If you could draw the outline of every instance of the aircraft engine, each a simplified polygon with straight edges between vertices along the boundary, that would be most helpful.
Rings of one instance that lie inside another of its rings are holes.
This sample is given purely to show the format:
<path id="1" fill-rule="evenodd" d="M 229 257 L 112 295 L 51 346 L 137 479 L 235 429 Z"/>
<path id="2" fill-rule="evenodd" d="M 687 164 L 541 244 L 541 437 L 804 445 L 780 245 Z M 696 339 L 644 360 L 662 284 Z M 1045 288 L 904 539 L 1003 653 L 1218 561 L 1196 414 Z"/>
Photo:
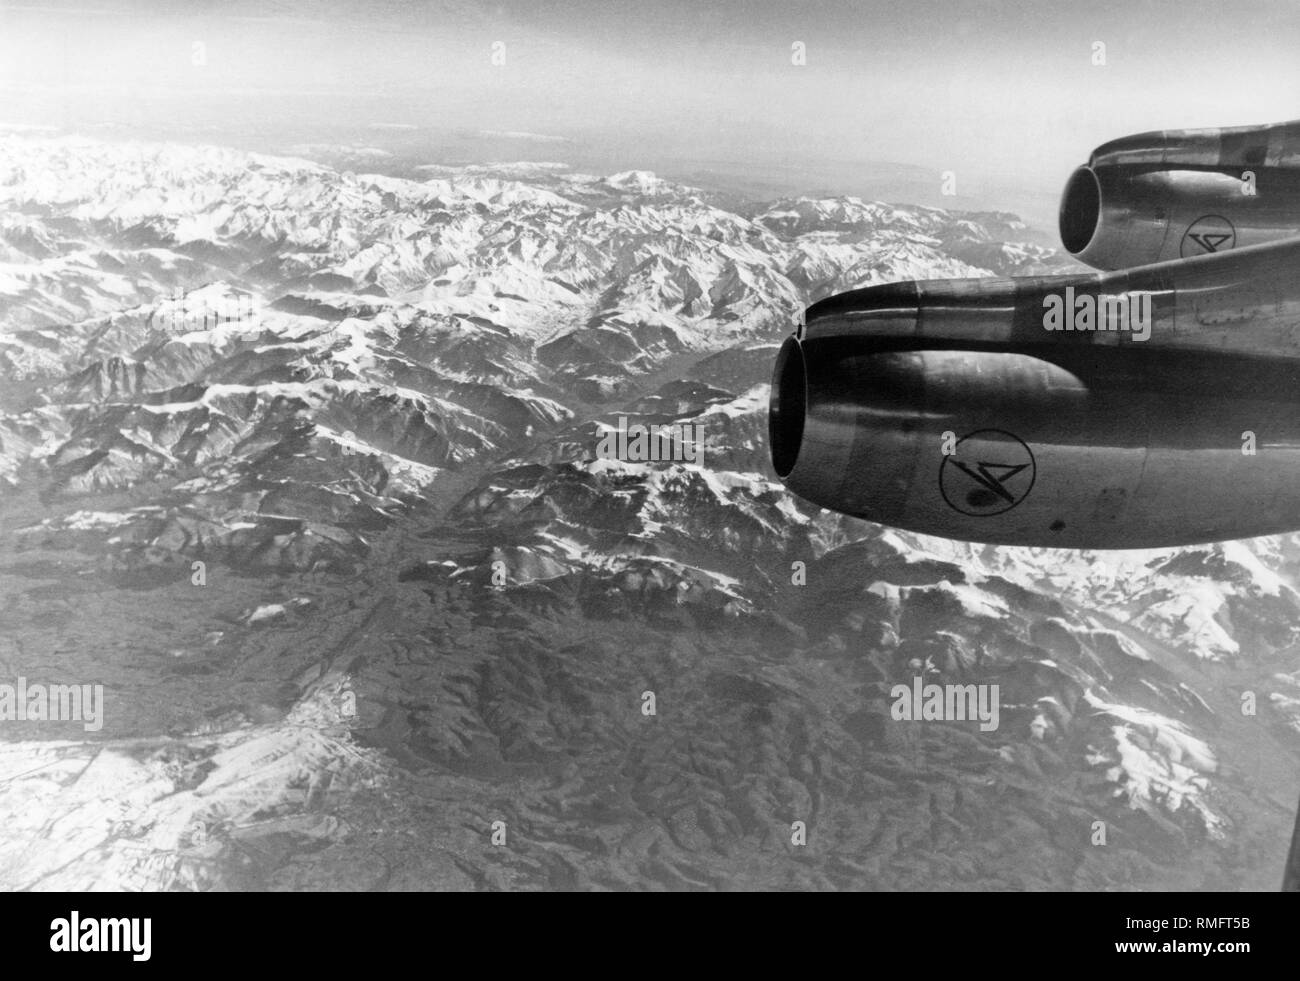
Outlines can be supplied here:
<path id="1" fill-rule="evenodd" d="M 771 390 L 769 437 L 774 468 L 791 491 L 816 504 L 871 521 L 949 538 L 992 543 L 1089 548 L 1138 548 L 1237 539 L 1300 527 L 1300 239 L 1117 272 L 1029 278 L 920 281 L 869 287 L 828 298 L 807 309 L 804 326 L 780 349 Z"/>
<path id="2" fill-rule="evenodd" d="M 1060 204 L 1059 229 L 1063 246 L 1079 260 L 1097 269 L 1110 270 L 1215 253 L 1300 235 L 1300 121 L 1274 125 L 1200 130 L 1152 132 L 1123 138 L 1103 145 L 1069 179 Z"/>

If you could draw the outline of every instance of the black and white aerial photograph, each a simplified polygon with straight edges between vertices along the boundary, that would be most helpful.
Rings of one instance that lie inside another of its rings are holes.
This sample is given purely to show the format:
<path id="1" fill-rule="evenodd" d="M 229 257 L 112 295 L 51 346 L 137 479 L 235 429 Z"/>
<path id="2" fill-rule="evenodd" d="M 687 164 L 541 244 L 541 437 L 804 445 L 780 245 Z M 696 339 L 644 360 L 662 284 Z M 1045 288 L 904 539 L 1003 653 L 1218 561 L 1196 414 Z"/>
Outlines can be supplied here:
<path id="1" fill-rule="evenodd" d="M 1292 2 L 940 0 L 21 0 L 0 3 L 0 891 L 11 893 L 963 893 L 1126 894 L 1142 918 L 1108 924 L 1096 942 L 1164 942 L 1176 927 L 1221 955 L 1251 937 L 1226 894 L 1300 892 L 1300 854 L 1291 854 L 1300 796 L 1300 120 L 1300 7 Z M 64 903 L 37 948 L 148 957 L 148 936 Z"/>

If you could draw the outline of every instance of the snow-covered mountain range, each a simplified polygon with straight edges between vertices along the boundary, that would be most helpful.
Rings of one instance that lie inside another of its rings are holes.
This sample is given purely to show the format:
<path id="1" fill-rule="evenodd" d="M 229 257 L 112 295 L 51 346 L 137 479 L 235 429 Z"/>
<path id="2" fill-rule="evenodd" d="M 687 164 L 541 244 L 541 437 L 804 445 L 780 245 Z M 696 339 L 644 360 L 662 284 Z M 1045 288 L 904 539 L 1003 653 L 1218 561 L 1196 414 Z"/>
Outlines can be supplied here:
<path id="1" fill-rule="evenodd" d="M 834 292 L 897 279 L 1032 274 L 1071 267 L 1011 214 L 953 212 L 844 198 L 779 200 L 740 207 L 639 170 L 599 178 L 545 163 L 423 168 L 411 178 L 355 173 L 315 161 L 207 147 L 12 135 L 0 138 L 0 677 L 105 686 L 103 730 L 62 722 L 0 722 L 0 885 L 9 888 L 1275 888 L 1289 837 L 1300 760 L 1299 539 L 1289 537 L 1138 554 L 973 547 L 894 531 L 822 512 L 790 496 L 772 476 L 766 450 L 767 384 L 777 345 L 806 304 Z M 889 692 L 915 679 L 1000 686 L 1000 726 L 895 720 Z M 619 462 L 596 448 L 619 422 L 698 425 L 706 443 L 702 463 Z"/>

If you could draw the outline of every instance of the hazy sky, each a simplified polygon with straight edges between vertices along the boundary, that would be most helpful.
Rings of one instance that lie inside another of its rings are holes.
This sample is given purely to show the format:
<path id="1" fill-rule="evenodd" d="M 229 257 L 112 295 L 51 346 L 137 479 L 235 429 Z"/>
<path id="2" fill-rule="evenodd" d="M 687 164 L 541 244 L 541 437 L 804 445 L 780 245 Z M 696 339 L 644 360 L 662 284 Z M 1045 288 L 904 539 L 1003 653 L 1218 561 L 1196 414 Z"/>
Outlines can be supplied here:
<path id="1" fill-rule="evenodd" d="M 560 160 L 575 146 L 633 164 L 640 157 L 790 167 L 896 161 L 1030 190 L 1057 189 L 1092 147 L 1112 137 L 1147 129 L 1270 122 L 1300 117 L 1300 3 L 1263 0 L 1130 0 L 1015 2 L 984 0 L 603 0 L 599 2 L 351 0 L 206 3 L 111 0 L 0 2 L 0 121 L 85 126 L 100 122 L 193 125 L 299 127 L 383 122 L 564 137 L 573 142 L 525 140 L 517 156 Z M 793 43 L 806 45 L 806 65 L 791 64 Z M 1097 41 L 1105 43 L 1106 65 L 1092 64 Z"/>

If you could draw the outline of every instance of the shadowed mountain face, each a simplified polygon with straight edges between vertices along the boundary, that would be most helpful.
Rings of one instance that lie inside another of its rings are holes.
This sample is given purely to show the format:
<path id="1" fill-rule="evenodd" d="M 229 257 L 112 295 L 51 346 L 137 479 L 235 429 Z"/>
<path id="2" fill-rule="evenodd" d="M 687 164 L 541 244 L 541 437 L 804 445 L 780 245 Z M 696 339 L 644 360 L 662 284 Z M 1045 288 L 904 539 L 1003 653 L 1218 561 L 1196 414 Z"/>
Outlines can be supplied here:
<path id="1" fill-rule="evenodd" d="M 837 291 L 898 279 L 1039 273 L 1070 268 L 1013 217 L 871 203 L 852 198 L 784 200 L 743 208 L 638 171 L 597 178 L 542 164 L 430 169 L 420 182 L 223 149 L 6 137 L 0 146 L 0 684 L 103 685 L 102 725 L 12 717 L 0 688 L 0 885 L 6 888 L 685 889 L 1033 889 L 1276 888 L 1287 847 L 1300 749 L 1299 538 L 1125 554 L 989 548 L 928 539 L 824 513 L 792 497 L 773 479 L 766 453 L 767 383 L 777 346 L 804 305 Z M 900 719 L 895 685 L 997 685 L 998 723 Z M 614 430 L 638 424 L 691 426 L 704 446 L 700 461 L 615 460 L 597 451 Z"/>

